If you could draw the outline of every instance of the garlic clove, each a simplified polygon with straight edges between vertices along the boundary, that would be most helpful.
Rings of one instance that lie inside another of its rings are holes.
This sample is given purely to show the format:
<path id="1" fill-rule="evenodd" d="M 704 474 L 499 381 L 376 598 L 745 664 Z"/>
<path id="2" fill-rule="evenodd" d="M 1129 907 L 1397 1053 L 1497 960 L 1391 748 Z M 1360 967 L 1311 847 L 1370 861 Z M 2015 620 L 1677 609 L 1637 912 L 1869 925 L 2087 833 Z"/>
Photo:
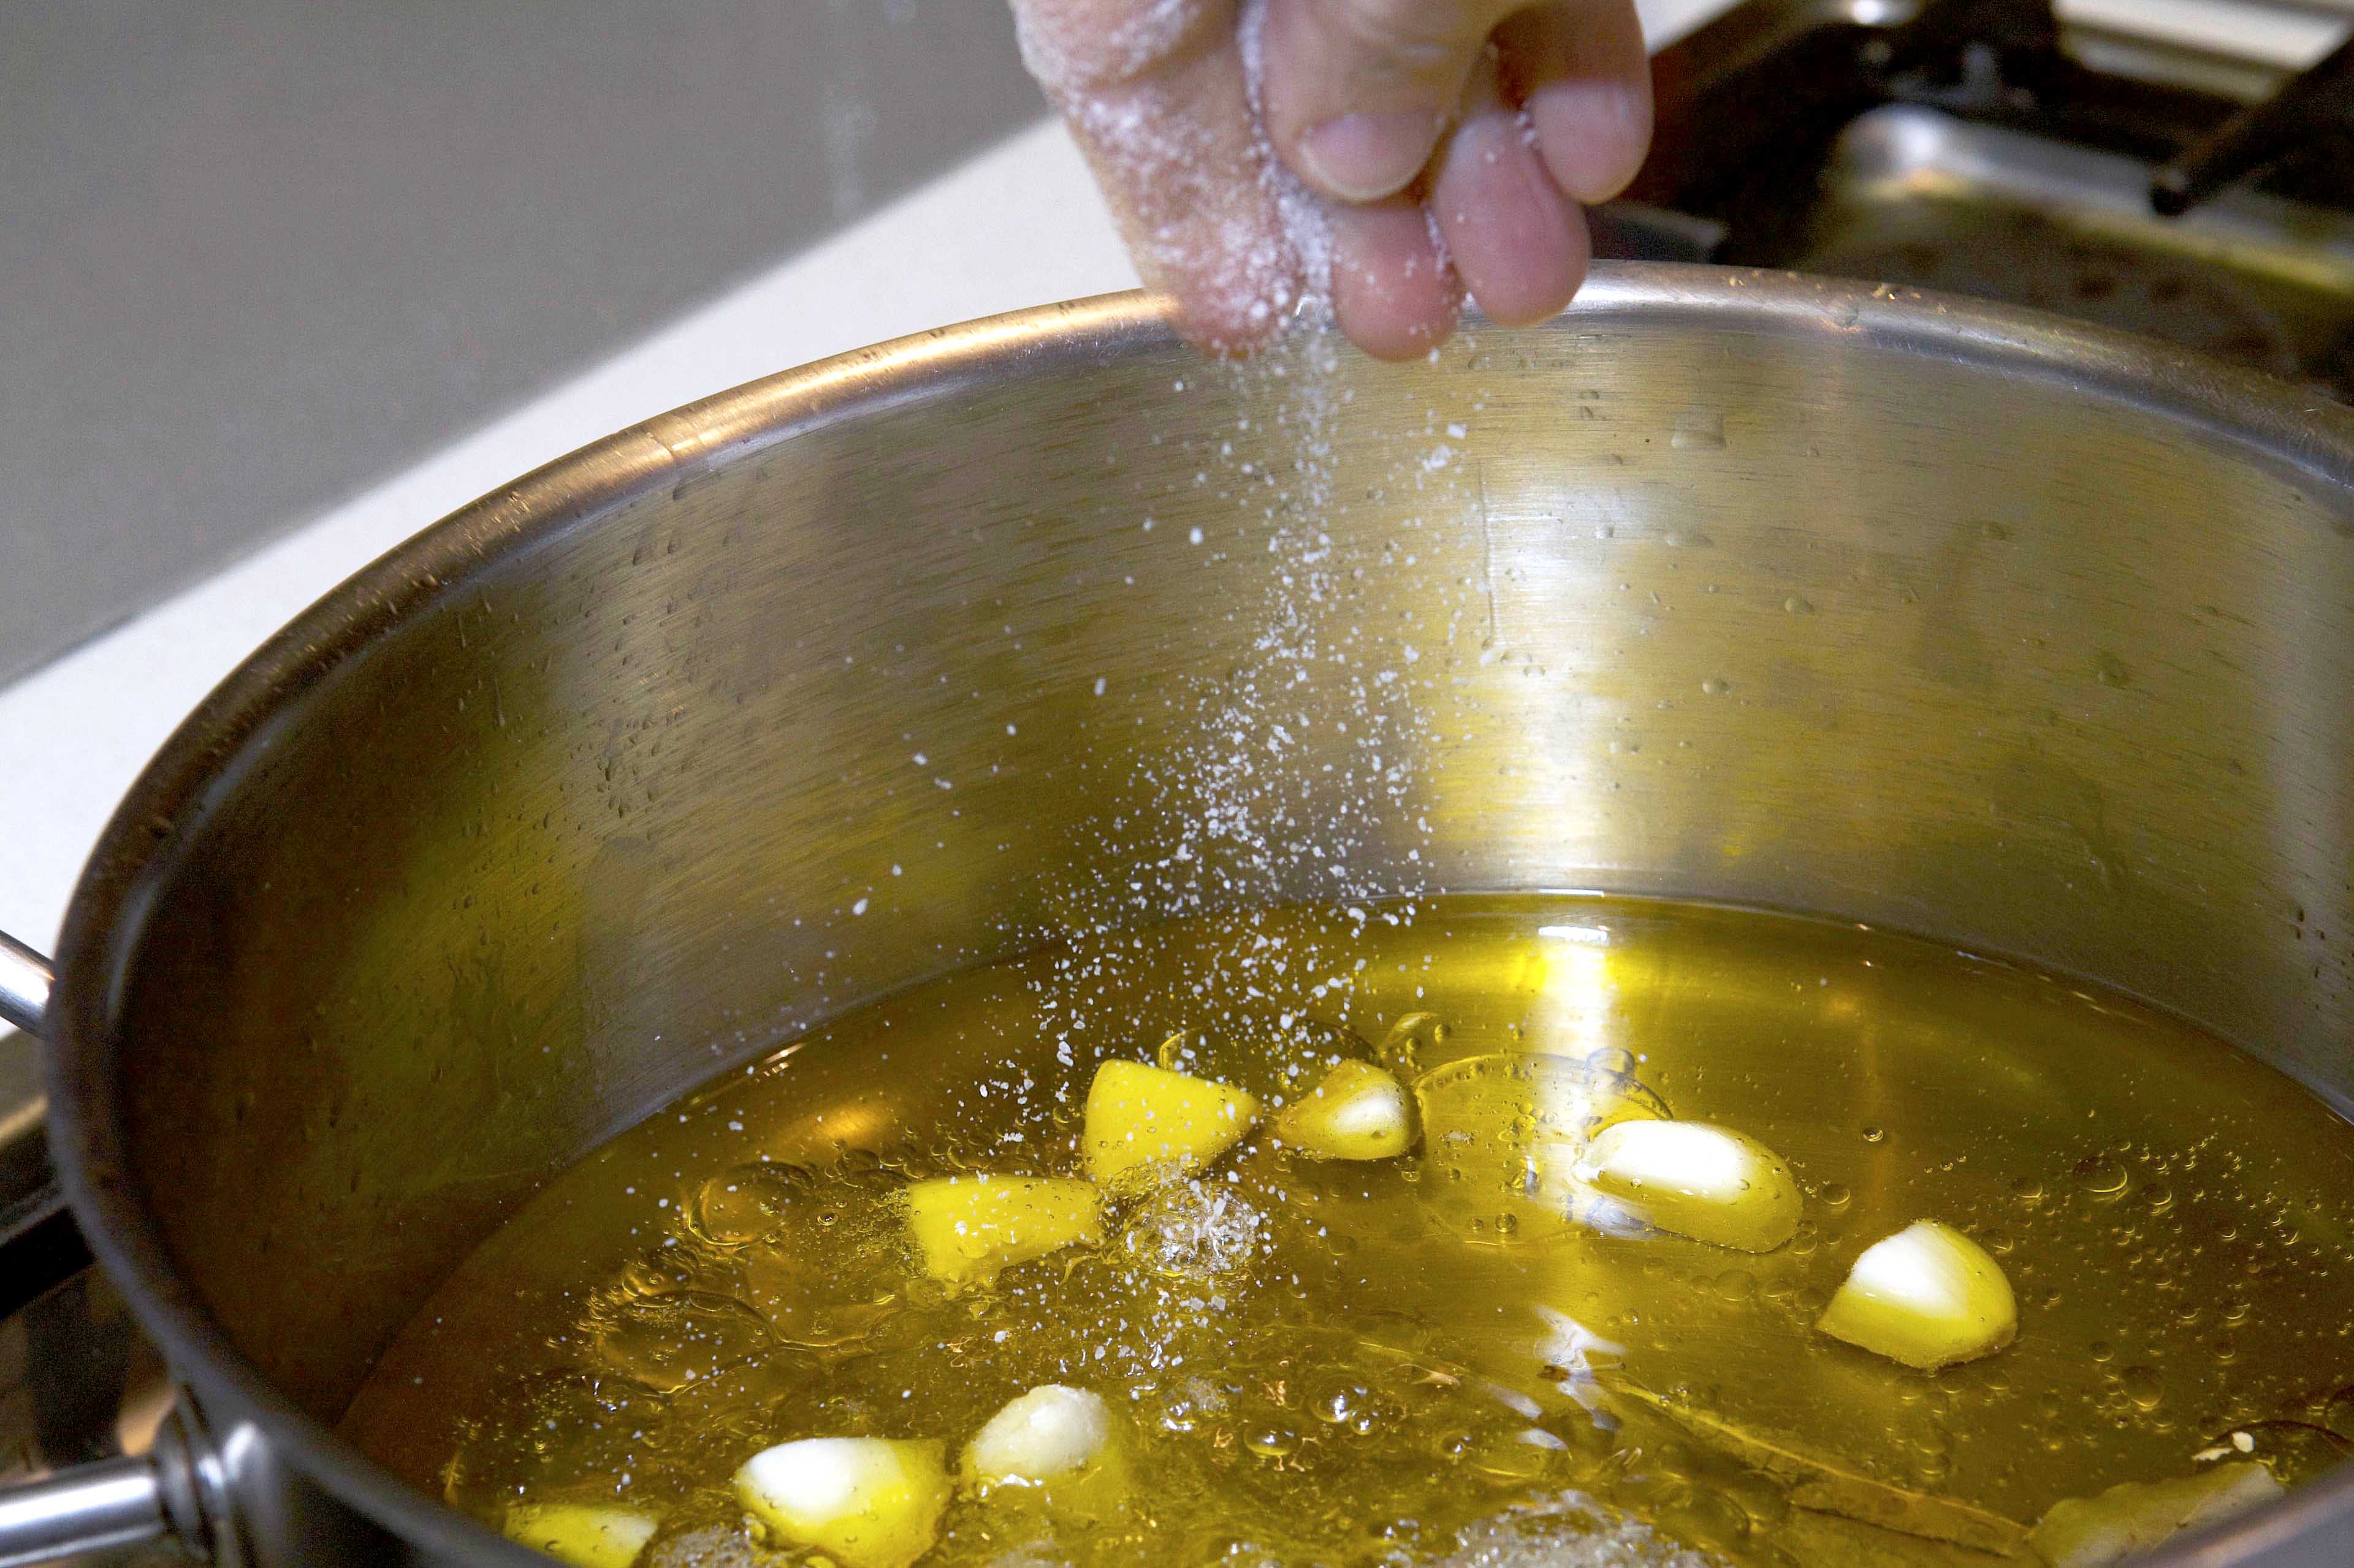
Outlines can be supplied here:
<path id="1" fill-rule="evenodd" d="M 1416 1139 L 1412 1108 L 1406 1091 L 1394 1076 L 1381 1067 L 1362 1061 L 1346 1060 L 1338 1065 L 1314 1089 L 1277 1114 L 1272 1131 L 1283 1144 L 1315 1158 L 1365 1160 L 1391 1158 L 1410 1150 Z"/>
<path id="2" fill-rule="evenodd" d="M 963 1467 L 968 1477 L 984 1487 L 1006 1483 L 1035 1485 L 1084 1469 L 1101 1457 L 1111 1436 L 1111 1415 L 1102 1397 L 1091 1392 L 1057 1384 L 1037 1386 L 1008 1403 L 977 1434 L 966 1449 Z"/>
<path id="3" fill-rule="evenodd" d="M 2016 1304 L 2009 1284 L 1991 1256 L 1967 1235 L 1938 1222 L 1923 1220 L 1864 1250 L 1818 1322 L 1819 1329 L 1833 1337 L 1923 1371 L 1985 1356 L 2009 1343 L 2017 1330 Z"/>
<path id="4" fill-rule="evenodd" d="M 1596 1134 L 1578 1160 L 1577 1176 L 1653 1228 L 1743 1252 L 1766 1253 L 1784 1245 L 1795 1234 L 1803 1204 L 1790 1169 L 1771 1150 L 1736 1131 L 1699 1122 L 1639 1119 L 1616 1122 Z"/>
<path id="5" fill-rule="evenodd" d="M 939 1441 L 823 1436 L 777 1445 L 755 1454 L 735 1473 L 736 1490 L 744 1506 L 782 1538 L 796 1545 L 816 1548 L 846 1568 L 905 1568 L 931 1546 L 950 1492 Z"/>

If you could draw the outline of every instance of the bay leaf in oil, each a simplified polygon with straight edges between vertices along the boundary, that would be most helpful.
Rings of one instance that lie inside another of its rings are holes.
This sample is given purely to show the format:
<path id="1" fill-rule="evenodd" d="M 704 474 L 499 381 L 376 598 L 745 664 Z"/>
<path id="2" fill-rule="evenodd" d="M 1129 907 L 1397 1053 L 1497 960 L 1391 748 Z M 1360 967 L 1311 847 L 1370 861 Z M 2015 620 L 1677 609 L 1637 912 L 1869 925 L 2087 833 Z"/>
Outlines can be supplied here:
<path id="1" fill-rule="evenodd" d="M 1863 1474 L 1780 1433 L 1769 1435 L 1681 1404 L 1624 1377 L 1608 1377 L 1604 1384 L 1614 1397 L 1664 1416 L 1689 1437 L 1781 1484 L 1794 1508 L 1836 1516 L 1906 1536 L 1955 1544 L 1982 1553 L 2014 1556 L 2023 1549 L 2027 1529 L 2016 1520 L 1971 1505 Z"/>
<path id="2" fill-rule="evenodd" d="M 1996 1553 L 1884 1528 L 1833 1512 L 1794 1509 L 1776 1528 L 1771 1540 L 1799 1568 L 2002 1568 L 2008 1564 L 2035 1563 L 2027 1553 Z"/>

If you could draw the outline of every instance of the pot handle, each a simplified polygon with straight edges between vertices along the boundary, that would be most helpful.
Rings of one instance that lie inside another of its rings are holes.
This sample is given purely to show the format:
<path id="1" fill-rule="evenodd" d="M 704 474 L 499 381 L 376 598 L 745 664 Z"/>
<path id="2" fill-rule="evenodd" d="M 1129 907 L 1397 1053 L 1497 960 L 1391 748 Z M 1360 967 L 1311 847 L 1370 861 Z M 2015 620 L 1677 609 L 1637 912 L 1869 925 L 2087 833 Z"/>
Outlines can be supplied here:
<path id="1" fill-rule="evenodd" d="M 220 1463 L 183 1399 L 158 1427 L 151 1452 L 73 1466 L 37 1481 L 0 1489 L 0 1568 L 20 1568 L 169 1540 L 214 1568 L 241 1568 L 245 1553 L 226 1506 L 226 1477 Z"/>
<path id="2" fill-rule="evenodd" d="M 216 1568 L 242 1568 L 242 1540 L 231 1522 L 224 1469 L 193 1410 L 183 1396 L 158 1426 L 150 1452 L 72 1466 L 36 1481 L 0 1487 L 0 1568 L 19 1568 L 169 1540 Z M 51 963 L 35 950 L 0 931 L 0 1020 L 37 1038 L 42 1035 L 55 974 Z"/>
<path id="3" fill-rule="evenodd" d="M 8 1312 L 64 1280 L 90 1260 L 63 1215 L 63 1201 L 51 1171 L 43 1128 L 43 1103 L 14 1093 L 0 1107 L 0 1313 Z M 11 1024 L 37 1042 L 45 1035 L 54 970 L 47 959 L 0 931 L 0 1034 Z M 43 1232 L 65 1245 L 43 1243 Z"/>
<path id="4" fill-rule="evenodd" d="M 54 979 L 54 969 L 48 959 L 5 933 L 0 931 L 0 1020 L 37 1037 L 41 1036 Z M 5 1559 L 0 1559 L 0 1568 L 5 1568 Z"/>

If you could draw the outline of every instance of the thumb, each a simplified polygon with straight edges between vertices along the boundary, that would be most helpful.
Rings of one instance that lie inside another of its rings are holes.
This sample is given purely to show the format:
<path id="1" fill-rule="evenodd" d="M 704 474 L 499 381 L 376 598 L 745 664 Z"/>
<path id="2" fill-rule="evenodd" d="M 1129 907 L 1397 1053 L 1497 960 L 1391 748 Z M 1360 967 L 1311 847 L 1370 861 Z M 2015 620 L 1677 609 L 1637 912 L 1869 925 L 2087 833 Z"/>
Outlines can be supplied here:
<path id="1" fill-rule="evenodd" d="M 1403 190 L 1427 162 L 1495 26 L 1529 0 L 1269 0 L 1264 37 L 1264 104 L 1269 137 L 1279 156 L 1311 187 L 1338 200 L 1366 203 Z"/>

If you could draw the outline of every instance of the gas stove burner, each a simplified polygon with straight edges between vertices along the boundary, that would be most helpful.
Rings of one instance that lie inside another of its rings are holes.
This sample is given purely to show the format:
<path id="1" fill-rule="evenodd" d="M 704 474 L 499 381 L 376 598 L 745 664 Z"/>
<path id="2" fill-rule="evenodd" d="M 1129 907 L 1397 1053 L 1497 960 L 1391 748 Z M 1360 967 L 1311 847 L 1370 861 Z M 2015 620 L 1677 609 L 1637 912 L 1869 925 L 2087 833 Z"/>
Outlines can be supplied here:
<path id="1" fill-rule="evenodd" d="M 2176 343 L 2354 400 L 2354 164 L 2344 126 L 2354 122 L 2354 44 L 2338 48 L 2300 73 L 2283 64 L 2280 28 L 2224 22 L 2209 32 L 2263 40 L 2255 58 L 2184 42 L 2068 26 L 2041 0 L 1850 1 L 1750 0 L 1659 57 L 1660 139 L 1627 206 L 1596 226 L 1606 252 L 1774 267 L 1937 290 L 2035 307 Z M 2307 39 L 2354 22 L 2306 6 L 2294 13 Z"/>
<path id="2" fill-rule="evenodd" d="M 1858 118 L 1834 143 L 1822 173 L 1813 221 L 1793 263 L 1797 269 L 2009 301 L 2175 342 L 2286 378 L 2306 378 L 2345 394 L 2354 384 L 2343 382 L 2349 334 L 2354 332 L 2354 217 L 2254 193 L 2235 193 L 2184 221 L 2155 216 L 2145 200 L 2147 167 L 2126 156 L 2082 149 L 2003 127 L 1973 123 L 1925 107 L 1891 104 Z"/>

